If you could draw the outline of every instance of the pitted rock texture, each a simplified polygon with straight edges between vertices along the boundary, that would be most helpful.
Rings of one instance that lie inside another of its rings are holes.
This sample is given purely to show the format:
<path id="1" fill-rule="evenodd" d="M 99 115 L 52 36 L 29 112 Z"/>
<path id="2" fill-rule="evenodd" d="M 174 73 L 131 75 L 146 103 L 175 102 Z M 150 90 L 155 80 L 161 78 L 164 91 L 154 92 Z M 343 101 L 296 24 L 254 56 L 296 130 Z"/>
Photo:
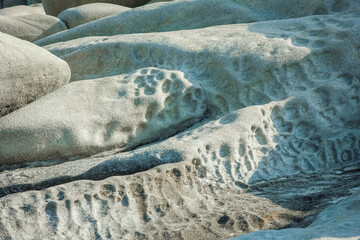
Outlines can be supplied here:
<path id="1" fill-rule="evenodd" d="M 67 63 L 39 47 L 35 45 L 6 34 L 0 33 L 0 115 L 1 117 L 37 99 L 69 82 L 70 78 L 70 70 Z"/>
<path id="2" fill-rule="evenodd" d="M 157 165 L 183 161 L 189 161 L 196 166 L 198 176 L 203 179 L 229 185 L 236 188 L 247 186 L 249 180 L 257 169 L 259 163 L 268 151 L 274 150 L 276 146 L 272 139 L 278 135 L 270 117 L 271 112 L 274 107 L 280 106 L 285 103 L 273 103 L 262 106 L 253 106 L 233 112 L 219 119 L 199 123 L 187 130 L 160 142 L 138 148 L 130 152 L 120 153 L 116 150 L 94 156 L 84 159 L 48 167 L 52 173 L 46 174 L 41 174 L 42 168 L 33 168 L 21 170 L 27 177 L 23 177 L 14 171 L 14 175 L 8 177 L 7 181 L 3 181 L 0 186 L 5 189 L 13 185 L 25 185 L 30 183 L 29 178 L 33 184 L 52 180 L 59 176 L 65 176 L 75 179 L 96 179 L 103 179 L 116 174 L 120 175 L 131 174 L 137 171 L 146 170 Z"/>
<path id="3" fill-rule="evenodd" d="M 1 164 L 18 163 L 32 161 L 59 159 L 67 159 L 73 157 L 86 156 L 111 149 L 130 150 L 137 146 L 165 138 L 200 121 L 206 108 L 205 95 L 200 87 L 195 86 L 189 82 L 181 72 L 164 70 L 153 68 L 145 68 L 129 74 L 100 79 L 75 82 L 64 86 L 56 91 L 21 109 L 0 119 L 0 154 Z"/>
<path id="4" fill-rule="evenodd" d="M 358 194 L 336 205 L 341 200 L 360 190 L 360 68 L 359 46 L 360 26 L 360 2 L 356 0 L 277 1 L 213 0 L 177 0 L 166 3 L 154 3 L 113 16 L 91 22 L 43 39 L 36 43 L 68 62 L 72 73 L 71 83 L 0 119 L 0 238 L 87 239 L 224 239 L 235 237 L 250 239 L 290 239 L 359 238 Z"/>
<path id="5" fill-rule="evenodd" d="M 68 28 L 72 28 L 101 18 L 106 17 L 124 12 L 130 9 L 130 8 L 119 5 L 107 3 L 90 3 L 92 4 L 87 4 L 79 6 L 73 8 L 69 8 L 61 12 L 57 17 L 62 20 L 66 24 Z"/>
<path id="6" fill-rule="evenodd" d="M 120 34 L 125 34 L 155 32 L 161 32 L 190 29 L 196 29 L 210 26 L 240 23 L 246 23 L 269 20 L 284 19 L 314 15 L 321 15 L 342 12 L 351 12 L 360 13 L 360 3 L 356 0 L 312 0 L 296 1 L 297 4 L 281 3 L 277 0 L 270 0 L 266 1 L 258 0 L 254 1 L 234 0 L 181 0 L 171 2 L 164 4 L 149 4 L 128 12 L 87 24 L 77 28 L 42 39 L 37 42 L 40 46 L 48 45 L 54 43 L 90 36 L 112 36 Z"/>
<path id="7" fill-rule="evenodd" d="M 211 183 L 201 183 L 196 176 L 198 172 L 192 164 L 179 163 L 171 165 L 166 165 L 141 173 L 128 176 L 114 177 L 101 181 L 79 181 L 54 187 L 40 191 L 31 191 L 7 196 L 0 199 L 0 230 L 0 237 L 27 238 L 29 232 L 34 233 L 41 239 L 122 239 L 226 239 L 232 236 L 234 232 L 247 232 L 259 229 L 276 228 L 290 224 L 295 219 L 300 219 L 305 216 L 306 212 L 289 210 L 281 207 L 265 199 L 245 194 L 238 190 L 224 189 Z M 27 224 L 34 221 L 39 224 Z M 19 227 L 13 228 L 14 224 Z"/>

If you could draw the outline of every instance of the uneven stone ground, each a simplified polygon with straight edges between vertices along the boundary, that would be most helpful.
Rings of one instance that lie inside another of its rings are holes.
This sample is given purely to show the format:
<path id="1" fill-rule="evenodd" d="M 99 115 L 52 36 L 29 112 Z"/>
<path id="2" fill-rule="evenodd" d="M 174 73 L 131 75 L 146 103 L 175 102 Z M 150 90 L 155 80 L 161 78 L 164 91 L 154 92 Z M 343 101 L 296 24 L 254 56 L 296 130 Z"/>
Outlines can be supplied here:
<path id="1" fill-rule="evenodd" d="M 1 98 L 11 102 L 0 105 L 0 175 L 0 239 L 277 239 L 360 239 L 360 88 L 360 3 L 355 0 L 282 1 L 204 0 L 177 0 L 149 4 L 81 25 L 38 40 L 35 44 L 16 39 L 12 44 L 0 38 L 0 66 Z M 45 54 L 52 61 L 47 63 L 33 55 L 33 59 L 16 55 L 19 49 L 29 49 Z M 97 19 L 93 5 L 82 12 L 84 19 Z M 40 78 L 63 86 L 44 90 L 44 82 L 36 83 Z M 27 89 L 37 98 L 26 101 L 21 97 Z M 68 11 L 68 19 L 77 18 L 78 11 Z M 53 69 L 64 69 L 61 73 L 49 74 Z M 5 39 L 14 39 L 2 33 Z M 22 7 L 22 11 L 34 10 Z M 18 32 L 12 28 L 8 32 Z"/>

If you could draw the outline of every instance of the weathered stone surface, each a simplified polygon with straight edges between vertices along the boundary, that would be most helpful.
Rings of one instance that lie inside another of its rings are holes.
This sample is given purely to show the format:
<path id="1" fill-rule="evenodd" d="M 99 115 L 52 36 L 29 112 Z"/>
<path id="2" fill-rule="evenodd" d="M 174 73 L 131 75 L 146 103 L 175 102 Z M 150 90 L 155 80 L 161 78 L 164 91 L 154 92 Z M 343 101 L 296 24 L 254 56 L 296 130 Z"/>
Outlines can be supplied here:
<path id="1" fill-rule="evenodd" d="M 71 28 L 105 17 L 112 15 L 121 13 L 130 9 L 130 8 L 119 5 L 106 3 L 93 3 L 91 4 L 87 4 L 72 8 L 67 9 L 62 12 L 58 15 L 58 18 L 65 22 L 68 27 Z"/>
<path id="2" fill-rule="evenodd" d="M 70 70 L 68 64 L 47 51 L 31 43 L 24 41 L 3 33 L 0 33 L 0 113 L 0 117 L 5 115 L 31 102 L 69 82 L 70 76 Z M 2 139 L 5 141 L 8 139 Z"/>
<path id="3" fill-rule="evenodd" d="M 327 208 L 360 189 L 360 69 L 353 66 L 359 66 L 360 2 L 355 0 L 279 1 L 251 1 L 179 0 L 173 2 L 152 4 L 77 27 L 72 30 L 38 41 L 47 49 L 68 62 L 72 71 L 72 83 L 0 119 L 0 165 L 0 238 L 18 238 L 75 239 L 226 239 L 237 236 L 247 239 L 290 239 L 359 238 L 359 194 L 337 205 Z M 283 19 L 246 24 L 236 24 L 237 22 Z M 174 97 L 171 89 L 180 91 Z M 168 87 L 166 78 L 174 88 Z M 257 231 L 284 229 L 279 231 Z"/>
<path id="4" fill-rule="evenodd" d="M 72 157 L 87 156 L 99 152 L 114 149 L 121 151 L 130 150 L 137 146 L 165 138 L 199 121 L 203 116 L 206 108 L 205 101 L 205 96 L 201 88 L 196 87 L 187 80 L 182 72 L 162 70 L 153 68 L 145 68 L 130 74 L 94 80 L 76 82 L 67 85 L 31 104 L 11 114 L 0 119 L 0 163 L 4 164 L 56 159 L 67 159 Z"/>
<path id="5" fill-rule="evenodd" d="M 42 4 L 34 4 L 29 6 L 23 5 L 16 6 L 12 7 L 9 7 L 4 9 L 0 9 L 0 15 L 5 16 L 19 16 L 37 14 L 45 14 Z"/>
<path id="6" fill-rule="evenodd" d="M 340 11 L 347 12 L 355 12 L 360 13 L 360 2 L 355 0 L 348 1 L 330 0 L 316 0 L 296 1 L 296 4 L 279 4 L 278 0 L 265 1 L 261 0 L 251 1 L 235 0 L 181 0 L 163 4 L 149 4 L 131 11 L 84 25 L 75 29 L 71 30 L 48 37 L 36 43 L 42 46 L 57 42 L 64 41 L 89 36 L 110 36 L 122 34 L 171 31 L 178 30 L 201 28 L 216 25 L 221 25 L 239 23 L 245 23 L 268 20 L 279 19 L 283 19 L 306 16 L 316 14 L 336 13 Z"/>
<path id="7" fill-rule="evenodd" d="M 137 7 L 145 4 L 150 1 L 148 0 L 60 0 L 62 1 L 54 0 L 42 0 L 46 13 L 53 16 L 59 16 L 57 15 L 63 11 L 63 10 L 85 4 L 99 2 L 116 4 L 132 8 Z"/>
<path id="8" fill-rule="evenodd" d="M 114 177 L 101 181 L 78 181 L 38 191 L 31 191 L 10 195 L 0 199 L 0 231 L 0 237 L 26 238 L 31 233 L 36 233 L 36 237 L 51 239 L 61 238 L 70 239 L 102 239 L 110 238 L 117 239 L 212 239 L 226 239 L 238 233 L 289 225 L 295 219 L 301 219 L 306 213 L 283 208 L 266 199 L 242 193 L 240 190 L 223 188 L 212 182 L 199 181 L 196 167 L 190 163 L 175 163 L 171 165 L 164 165 L 148 171 L 126 176 Z M 13 227 L 17 222 L 19 227 Z M 28 224 L 35 222 L 42 224 Z"/>
<path id="9" fill-rule="evenodd" d="M 42 14 L 33 14 L 31 15 L 9 16 L 4 16 L 0 15 L 0 32 L 2 32 L 27 41 L 33 42 L 37 40 L 50 35 L 68 29 L 63 22 L 57 18 L 50 16 Z"/>

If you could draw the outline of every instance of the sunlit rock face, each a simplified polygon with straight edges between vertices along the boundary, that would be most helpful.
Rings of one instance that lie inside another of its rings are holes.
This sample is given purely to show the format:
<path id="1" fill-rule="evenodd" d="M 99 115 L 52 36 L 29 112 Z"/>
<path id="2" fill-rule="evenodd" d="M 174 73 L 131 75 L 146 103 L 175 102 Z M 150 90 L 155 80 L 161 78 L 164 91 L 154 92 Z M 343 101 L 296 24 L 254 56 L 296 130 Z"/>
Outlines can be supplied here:
<path id="1" fill-rule="evenodd" d="M 358 239 L 360 235 L 357 217 L 359 210 L 360 156 L 360 67 L 359 38 L 360 34 L 360 10 L 358 1 L 296 1 L 284 3 L 277 1 L 176 0 L 162 3 L 153 3 L 112 16 L 106 17 L 39 40 L 36 44 L 67 63 L 70 70 L 59 70 L 69 83 L 0 119 L 0 238 L 81 239 L 348 239 Z M 15 69 L 15 64 L 9 60 L 8 69 Z M 12 73 L 3 78 L 10 82 Z M 0 40 L 0 47 L 9 44 Z"/>

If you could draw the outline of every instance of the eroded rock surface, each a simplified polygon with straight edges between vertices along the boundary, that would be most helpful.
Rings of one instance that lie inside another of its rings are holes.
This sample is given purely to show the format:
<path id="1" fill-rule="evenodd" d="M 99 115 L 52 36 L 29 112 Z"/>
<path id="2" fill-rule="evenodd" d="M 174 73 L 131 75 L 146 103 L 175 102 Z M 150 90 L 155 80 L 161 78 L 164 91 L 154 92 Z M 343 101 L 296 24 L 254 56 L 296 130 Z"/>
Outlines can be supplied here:
<path id="1" fill-rule="evenodd" d="M 359 238 L 358 210 L 360 178 L 360 84 L 359 60 L 360 9 L 358 0 L 294 1 L 290 4 L 277 1 L 229 1 L 179 0 L 166 3 L 155 3 L 83 25 L 36 42 L 67 62 L 72 72 L 71 83 L 0 119 L 0 238 L 89 239 L 225 239 L 233 237 L 248 239 L 290 239 Z"/>
<path id="2" fill-rule="evenodd" d="M 206 108 L 205 97 L 201 87 L 197 87 L 190 83 L 181 72 L 164 70 L 153 68 L 145 68 L 129 74 L 93 80 L 75 82 L 67 85 L 31 104 L 11 114 L 0 119 L 0 154 L 1 164 L 18 163 L 32 161 L 59 159 L 67 159 L 73 157 L 86 156 L 111 149 L 130 150 L 137 146 L 165 138 L 198 122 L 203 116 Z"/>
<path id="3" fill-rule="evenodd" d="M 0 113 L 0 117 L 5 115 L 37 99 L 69 82 L 70 78 L 70 69 L 66 62 L 49 53 L 49 52 L 33 44 L 3 33 L 0 33 Z M 2 140 L 7 141 L 7 139 Z"/>
<path id="4" fill-rule="evenodd" d="M 31 191 L 7 196 L 0 199 L 0 219 L 2 223 L 0 227 L 0 237 L 13 237 L 26 238 L 31 230 L 37 237 L 50 239 L 63 238 L 79 238 L 84 239 L 99 238 L 160 239 L 226 239 L 231 236 L 233 232 L 247 232 L 259 229 L 285 226 L 291 223 L 293 219 L 301 219 L 306 213 L 299 211 L 294 211 L 283 208 L 265 199 L 245 194 L 240 191 L 225 189 L 212 184 L 199 182 L 196 168 L 191 164 L 180 163 L 171 165 L 165 165 L 146 172 L 128 176 L 110 178 L 99 182 L 89 181 L 78 181 L 40 191 Z M 10 227 L 18 222 L 16 230 Z M 40 223 L 28 225 L 28 221 Z"/>

